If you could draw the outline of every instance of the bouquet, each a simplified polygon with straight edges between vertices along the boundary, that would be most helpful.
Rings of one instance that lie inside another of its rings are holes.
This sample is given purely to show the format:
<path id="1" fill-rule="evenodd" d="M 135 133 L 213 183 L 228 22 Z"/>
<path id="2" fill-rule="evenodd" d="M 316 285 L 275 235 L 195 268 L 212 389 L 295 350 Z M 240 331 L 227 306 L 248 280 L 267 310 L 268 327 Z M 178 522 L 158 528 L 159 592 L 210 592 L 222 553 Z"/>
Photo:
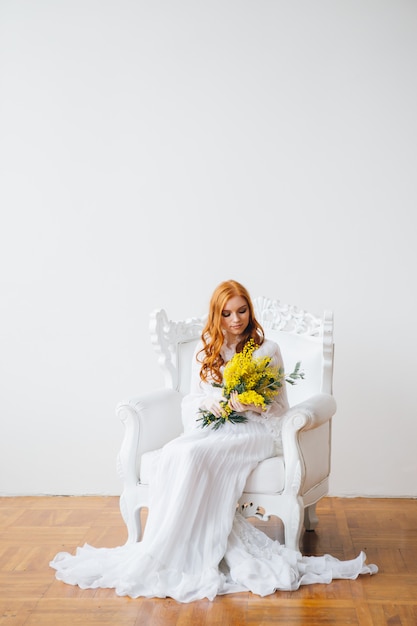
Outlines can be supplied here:
<path id="1" fill-rule="evenodd" d="M 285 381 L 291 384 L 295 384 L 296 380 L 304 378 L 304 373 L 300 370 L 301 362 L 297 362 L 292 373 L 288 375 L 283 372 L 282 368 L 270 364 L 271 356 L 259 357 L 254 357 L 253 353 L 259 346 L 251 339 L 245 345 L 242 351 L 234 355 L 224 368 L 222 385 L 214 382 L 213 386 L 222 388 L 223 399 L 220 403 L 223 411 L 219 418 L 208 410 L 200 409 L 201 417 L 197 420 L 202 422 L 202 428 L 212 425 L 212 429 L 217 429 L 228 421 L 232 423 L 239 423 L 246 422 L 247 418 L 243 415 L 234 411 L 228 404 L 232 392 L 236 392 L 238 401 L 244 404 L 250 404 L 265 408 L 281 390 L 282 386 Z"/>

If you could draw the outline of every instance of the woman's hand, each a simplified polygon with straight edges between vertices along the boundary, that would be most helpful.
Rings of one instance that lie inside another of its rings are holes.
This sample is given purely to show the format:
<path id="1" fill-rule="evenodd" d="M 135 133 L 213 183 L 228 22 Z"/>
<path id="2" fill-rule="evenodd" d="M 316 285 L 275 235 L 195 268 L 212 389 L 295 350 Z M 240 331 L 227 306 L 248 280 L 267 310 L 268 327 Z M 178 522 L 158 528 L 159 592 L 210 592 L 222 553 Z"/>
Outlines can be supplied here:
<path id="1" fill-rule="evenodd" d="M 243 404 L 237 400 L 238 394 L 237 392 L 231 392 L 230 398 L 228 403 L 231 408 L 236 412 L 241 413 L 250 410 L 260 414 L 263 412 L 262 407 L 254 404 Z"/>
<path id="2" fill-rule="evenodd" d="M 205 410 L 211 413 L 217 417 L 221 417 L 224 409 L 217 398 L 209 396 L 202 402 L 201 409 Z"/>

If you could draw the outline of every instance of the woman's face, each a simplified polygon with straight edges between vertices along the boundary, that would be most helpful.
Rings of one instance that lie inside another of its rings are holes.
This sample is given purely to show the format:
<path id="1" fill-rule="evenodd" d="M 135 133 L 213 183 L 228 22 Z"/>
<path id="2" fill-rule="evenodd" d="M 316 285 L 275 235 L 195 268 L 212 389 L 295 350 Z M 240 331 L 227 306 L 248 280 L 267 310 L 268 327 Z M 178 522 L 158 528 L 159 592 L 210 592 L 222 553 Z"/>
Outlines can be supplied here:
<path id="1" fill-rule="evenodd" d="M 250 316 L 249 306 L 245 298 L 241 296 L 235 296 L 228 300 L 222 312 L 222 328 L 226 335 L 226 339 L 231 340 L 236 340 L 245 330 L 249 324 Z"/>

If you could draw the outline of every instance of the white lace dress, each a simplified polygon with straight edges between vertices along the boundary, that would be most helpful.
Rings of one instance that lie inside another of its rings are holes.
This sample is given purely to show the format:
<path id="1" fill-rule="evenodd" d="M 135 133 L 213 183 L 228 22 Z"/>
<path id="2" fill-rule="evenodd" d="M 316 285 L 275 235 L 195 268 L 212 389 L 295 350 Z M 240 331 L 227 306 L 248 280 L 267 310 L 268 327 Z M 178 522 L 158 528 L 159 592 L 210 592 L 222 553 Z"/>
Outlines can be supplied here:
<path id="1" fill-rule="evenodd" d="M 151 500 L 143 541 L 114 548 L 95 548 L 88 545 L 77 549 L 76 554 L 58 553 L 51 563 L 59 580 L 84 588 L 114 588 L 117 594 L 135 597 L 171 597 L 183 603 L 232 592 L 249 591 L 264 596 L 278 590 L 295 590 L 301 585 L 320 582 L 328 583 L 335 578 L 355 578 L 360 574 L 377 572 L 376 566 L 365 564 L 365 556 L 362 552 L 356 559 L 342 562 L 328 555 L 321 557 L 306 557 L 272 540 L 236 512 L 236 505 L 249 474 L 259 461 L 272 456 L 279 441 L 279 418 L 288 406 L 285 390 L 268 409 L 266 418 L 251 412 L 247 423 L 226 424 L 217 430 L 201 427 L 197 420 L 199 407 L 204 396 L 222 391 L 199 381 L 199 366 L 194 364 L 190 394 L 183 399 L 184 434 L 164 447 L 151 486 Z M 266 341 L 257 352 L 257 356 L 272 355 L 274 365 L 283 363 L 276 343 Z"/>

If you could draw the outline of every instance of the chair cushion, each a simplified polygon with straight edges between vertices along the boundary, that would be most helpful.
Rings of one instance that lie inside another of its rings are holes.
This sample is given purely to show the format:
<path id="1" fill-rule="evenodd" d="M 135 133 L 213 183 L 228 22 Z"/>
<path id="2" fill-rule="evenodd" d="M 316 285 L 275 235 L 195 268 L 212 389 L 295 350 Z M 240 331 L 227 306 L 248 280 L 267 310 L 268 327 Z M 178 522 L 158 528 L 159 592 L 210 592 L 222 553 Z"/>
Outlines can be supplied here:
<path id="1" fill-rule="evenodd" d="M 276 456 L 261 461 L 251 473 L 247 480 L 244 491 L 252 493 L 278 493 L 282 491 L 284 487 L 284 462 L 282 456 Z M 157 464 L 161 453 L 161 449 L 147 452 L 142 455 L 140 465 L 140 484 L 149 484 L 151 476 L 156 472 Z"/>
<path id="2" fill-rule="evenodd" d="M 285 477 L 284 468 L 284 461 L 282 456 L 273 456 L 275 457 L 268 458 L 258 463 L 258 464 L 248 477 L 244 490 L 244 492 L 257 493 L 280 493 L 284 488 L 284 481 Z"/>

